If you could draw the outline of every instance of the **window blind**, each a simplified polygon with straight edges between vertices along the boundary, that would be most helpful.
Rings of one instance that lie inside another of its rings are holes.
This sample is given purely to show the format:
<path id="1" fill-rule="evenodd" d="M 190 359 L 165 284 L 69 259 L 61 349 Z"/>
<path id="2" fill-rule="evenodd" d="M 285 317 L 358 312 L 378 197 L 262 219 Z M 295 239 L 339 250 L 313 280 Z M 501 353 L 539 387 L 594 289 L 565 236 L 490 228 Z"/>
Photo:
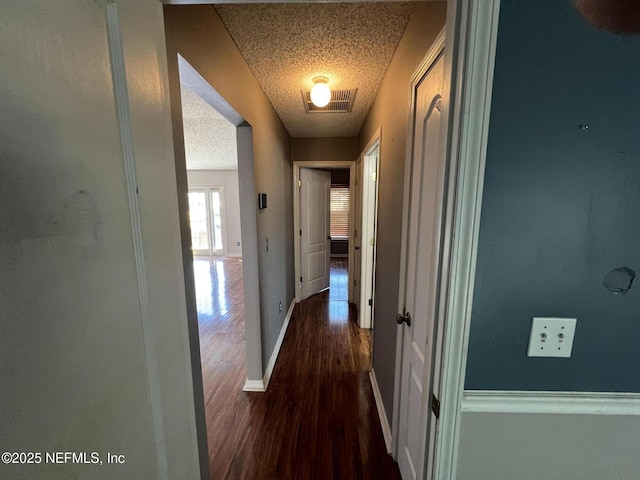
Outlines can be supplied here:
<path id="1" fill-rule="evenodd" d="M 350 199 L 350 192 L 348 186 L 331 186 L 330 197 L 330 236 L 334 239 L 348 239 L 349 235 L 349 221 Z"/>

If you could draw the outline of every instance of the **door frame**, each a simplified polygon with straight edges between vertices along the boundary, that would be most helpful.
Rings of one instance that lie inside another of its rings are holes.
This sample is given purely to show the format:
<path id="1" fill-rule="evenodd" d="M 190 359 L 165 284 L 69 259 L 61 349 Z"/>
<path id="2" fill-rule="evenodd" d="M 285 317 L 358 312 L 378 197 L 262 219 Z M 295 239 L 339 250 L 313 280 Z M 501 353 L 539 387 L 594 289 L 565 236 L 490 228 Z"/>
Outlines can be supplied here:
<path id="1" fill-rule="evenodd" d="M 445 91 L 451 104 L 445 106 L 448 119 L 447 156 L 453 160 L 451 168 L 451 225 L 447 256 L 450 261 L 443 341 L 443 363 L 441 369 L 441 400 L 440 437 L 436 447 L 435 462 L 435 478 L 442 480 L 455 480 L 463 396 L 472 305 L 488 136 L 500 5 L 500 0 L 452 0 L 447 15 L 447 24 L 455 34 L 447 37 L 445 50 L 454 54 L 445 57 L 446 64 Z"/>
<path id="2" fill-rule="evenodd" d="M 190 232 L 188 216 L 188 183 L 184 145 L 183 122 L 180 90 L 182 82 L 200 96 L 236 127 L 236 133 L 239 198 L 243 262 L 243 288 L 247 376 L 243 389 L 247 391 L 265 391 L 263 380 L 262 343 L 260 305 L 257 222 L 257 207 L 255 199 L 253 140 L 253 127 L 179 54 L 167 57 L 170 101 L 179 206 L 179 219 L 181 228 L 185 291 L 187 306 L 188 327 L 196 421 L 201 469 L 208 469 L 207 427 L 206 422 L 198 321 L 196 307 Z"/>
<path id="3" fill-rule="evenodd" d="M 379 170 L 382 142 L 381 127 L 379 127 L 370 139 L 361 154 L 362 162 L 362 176 L 358 179 L 360 189 L 356 193 L 359 197 L 360 213 L 361 213 L 359 229 L 361 268 L 357 275 L 360 292 L 358 315 L 358 323 L 361 328 L 373 328 L 375 297 L 375 283 L 377 239 L 378 198 L 379 180 Z M 370 184 L 364 181 L 365 176 L 373 173 L 375 167 L 376 176 L 373 191 L 369 189 Z M 372 252 L 365 244 L 366 238 L 373 238 Z M 378 153 L 374 166 L 372 165 L 371 156 L 377 147 Z M 365 213 L 368 208 L 372 208 L 372 219 L 367 218 Z M 370 285 L 371 304 L 368 303 L 366 295 Z M 367 254 L 363 255 L 366 250 Z"/>
<path id="4" fill-rule="evenodd" d="M 439 318 L 442 335 L 440 344 L 441 362 L 439 371 L 433 373 L 439 375 L 441 411 L 438 428 L 438 436 L 433 463 L 434 478 L 438 480 L 455 480 L 465 377 L 480 218 L 493 80 L 500 0 L 448 0 L 445 32 L 445 69 L 443 93 L 443 120 L 447 128 L 443 129 L 441 140 L 450 169 L 444 218 L 443 265 L 440 293 L 445 303 Z M 406 154 L 401 259 L 406 259 L 408 211 L 408 177 L 413 143 L 412 122 L 415 116 L 414 95 L 420 67 L 411 81 L 411 99 Z M 400 404 L 403 328 L 397 328 L 392 431 L 392 455 L 397 459 Z M 398 304 L 400 313 L 404 300 L 406 266 L 401 260 Z"/>
<path id="5" fill-rule="evenodd" d="M 293 161 L 293 220 L 294 252 L 294 271 L 295 293 L 295 302 L 298 303 L 302 300 L 302 286 L 299 280 L 301 274 L 300 229 L 300 199 L 299 190 L 300 168 L 349 168 L 350 172 L 349 188 L 352 193 L 355 183 L 355 161 Z M 353 271 L 353 251 L 354 253 L 353 236 L 354 226 L 352 221 L 350 221 L 349 230 L 348 269 L 348 278 L 351 282 Z M 354 204 L 350 201 L 350 218 L 354 218 Z"/>

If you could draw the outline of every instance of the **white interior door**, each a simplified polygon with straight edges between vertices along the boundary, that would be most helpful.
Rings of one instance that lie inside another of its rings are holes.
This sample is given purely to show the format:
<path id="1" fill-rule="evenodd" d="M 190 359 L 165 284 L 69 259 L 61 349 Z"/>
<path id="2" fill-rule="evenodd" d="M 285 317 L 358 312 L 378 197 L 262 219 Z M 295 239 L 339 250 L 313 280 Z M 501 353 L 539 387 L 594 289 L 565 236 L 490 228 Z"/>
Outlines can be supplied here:
<path id="1" fill-rule="evenodd" d="M 330 172 L 305 168 L 300 168 L 300 246 L 302 297 L 303 299 L 329 287 L 330 277 L 330 199 L 331 177 Z"/>
<path id="2" fill-rule="evenodd" d="M 430 466 L 435 439 L 436 419 L 431 408 L 433 385 L 434 343 L 436 332 L 436 323 L 441 244 L 441 238 L 445 169 L 445 163 L 440 147 L 441 113 L 441 96 L 443 81 L 443 53 L 441 52 L 417 86 L 413 133 L 414 137 L 410 186 L 409 223 L 408 227 L 405 290 L 405 309 L 411 320 L 410 325 L 404 323 L 403 347 L 398 448 L 398 462 L 403 480 L 431 478 Z"/>
<path id="3" fill-rule="evenodd" d="M 375 270 L 376 238 L 376 223 L 379 145 L 377 144 L 364 155 L 362 183 L 362 210 L 360 251 L 361 255 L 361 287 L 359 315 L 359 324 L 361 328 L 372 328 L 373 324 L 374 281 Z"/>

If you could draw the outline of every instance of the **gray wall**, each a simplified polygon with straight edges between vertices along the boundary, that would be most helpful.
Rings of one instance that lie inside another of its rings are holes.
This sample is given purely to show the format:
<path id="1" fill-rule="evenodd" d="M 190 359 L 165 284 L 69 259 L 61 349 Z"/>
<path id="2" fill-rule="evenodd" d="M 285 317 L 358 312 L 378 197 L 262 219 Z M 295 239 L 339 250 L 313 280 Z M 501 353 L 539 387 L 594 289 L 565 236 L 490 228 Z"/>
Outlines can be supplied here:
<path id="1" fill-rule="evenodd" d="M 614 295 L 603 289 L 602 281 L 609 270 L 623 266 L 640 270 L 640 217 L 636 208 L 640 205 L 640 37 L 622 37 L 596 30 L 577 16 L 569 1 L 548 0 L 532 2 L 502 0 L 501 7 L 476 278 L 466 382 L 467 389 L 621 391 L 640 392 L 640 376 L 637 371 L 640 360 L 640 286 L 623 295 Z M 565 316 L 578 318 L 572 359 L 543 359 L 526 357 L 531 316 Z"/>
<path id="2" fill-rule="evenodd" d="M 317 138 L 291 138 L 291 156 L 293 161 L 356 161 L 359 153 L 357 137 L 321 137 Z"/>
<path id="3" fill-rule="evenodd" d="M 532 413 L 525 414 L 511 413 L 464 413 L 461 421 L 459 459 L 456 475 L 457 480 L 625 480 L 640 478 L 640 457 L 637 453 L 638 432 L 640 428 L 640 417 L 629 415 L 567 415 Z"/>

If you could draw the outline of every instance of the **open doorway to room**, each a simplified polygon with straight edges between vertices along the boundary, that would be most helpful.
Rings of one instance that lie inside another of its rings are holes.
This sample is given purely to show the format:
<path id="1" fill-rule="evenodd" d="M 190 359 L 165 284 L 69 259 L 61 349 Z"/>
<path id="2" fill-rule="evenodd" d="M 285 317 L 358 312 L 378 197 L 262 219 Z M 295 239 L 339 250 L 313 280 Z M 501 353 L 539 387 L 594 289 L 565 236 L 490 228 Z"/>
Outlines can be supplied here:
<path id="1" fill-rule="evenodd" d="M 329 295 L 336 318 L 347 318 L 350 304 L 359 327 L 367 329 L 373 329 L 372 311 L 375 270 L 375 233 L 377 214 L 377 178 L 380 134 L 379 130 L 357 161 L 329 162 L 302 161 L 294 163 L 294 212 L 296 288 L 296 300 L 300 301 L 329 287 Z"/>
<path id="2" fill-rule="evenodd" d="M 351 193 L 354 189 L 355 171 L 355 161 L 331 162 L 308 162 L 294 162 L 293 174 L 294 180 L 294 230 L 297 234 L 294 239 L 295 261 L 296 295 L 297 302 L 328 288 L 332 298 L 343 300 L 348 311 L 348 304 L 352 302 L 350 284 L 353 273 L 353 240 L 355 207 Z"/>
<path id="3" fill-rule="evenodd" d="M 253 129 L 183 58 L 178 55 L 179 89 L 172 93 L 180 96 L 187 185 L 188 215 L 191 244 L 196 314 L 190 317 L 191 328 L 196 332 L 199 348 L 207 442 L 211 449 L 224 444 L 228 427 L 223 424 L 228 420 L 222 413 L 225 409 L 210 409 L 207 405 L 225 406 L 241 390 L 260 390 L 262 383 L 262 373 L 258 281 L 256 210 L 254 199 Z"/>
<path id="4" fill-rule="evenodd" d="M 246 359 L 244 353 L 245 324 L 244 319 L 244 288 L 242 276 L 242 261 L 236 127 L 194 90 L 194 85 L 181 71 L 181 97 L 185 153 L 187 172 L 189 212 L 194 269 L 194 277 L 202 362 L 205 395 L 210 395 L 231 382 L 240 384 L 246 376 Z M 233 369 L 219 368 L 233 364 Z"/>
<path id="5" fill-rule="evenodd" d="M 355 170 L 355 162 L 294 162 L 294 231 L 298 232 L 296 240 L 296 292 L 298 302 L 321 292 L 326 292 L 328 303 L 328 321 L 333 324 L 346 324 L 351 320 L 357 322 L 355 312 L 350 306 L 351 301 L 350 280 L 353 274 L 353 241 L 355 206 L 352 201 L 352 174 Z"/>
<path id="6" fill-rule="evenodd" d="M 201 96 L 202 91 L 181 69 L 180 93 L 181 97 L 184 141 L 188 188 L 189 219 L 193 257 L 193 266 L 205 402 L 218 401 L 231 391 L 240 389 L 246 377 L 244 298 L 244 287 L 242 275 L 242 252 L 236 127 Z M 207 424 L 215 423 L 216 419 L 207 411 Z M 210 440 L 216 441 L 209 432 Z"/>
<path id="7" fill-rule="evenodd" d="M 330 173 L 331 177 L 329 210 L 330 224 L 330 305 L 333 306 L 334 302 L 344 302 L 348 309 L 349 293 L 349 276 L 348 272 L 349 254 L 351 211 L 350 169 L 331 169 Z"/>

